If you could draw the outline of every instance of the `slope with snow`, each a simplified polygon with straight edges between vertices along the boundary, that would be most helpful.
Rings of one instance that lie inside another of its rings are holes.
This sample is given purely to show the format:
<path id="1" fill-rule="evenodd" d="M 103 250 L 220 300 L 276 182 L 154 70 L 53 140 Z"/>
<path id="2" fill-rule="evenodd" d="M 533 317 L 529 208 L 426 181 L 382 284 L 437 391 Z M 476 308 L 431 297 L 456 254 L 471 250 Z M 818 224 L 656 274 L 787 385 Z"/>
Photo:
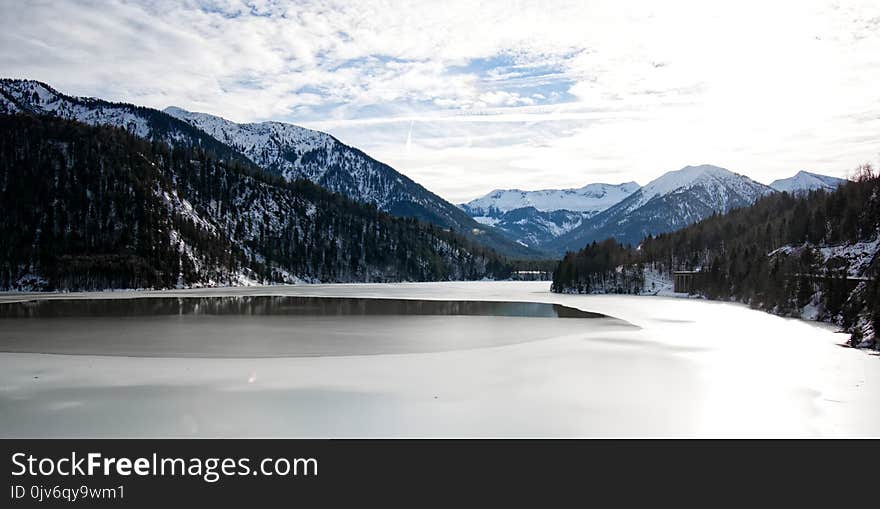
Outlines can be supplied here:
<path id="1" fill-rule="evenodd" d="M 330 167 L 311 165 L 302 157 L 314 151 L 333 149 L 339 142 L 328 134 L 285 123 L 275 122 L 247 123 L 239 124 L 220 117 L 204 113 L 190 112 L 181 108 L 171 106 L 162 111 L 189 123 L 246 155 L 253 161 L 265 169 L 283 175 L 290 180 L 301 178 L 314 181 L 320 179 Z"/>
<path id="2" fill-rule="evenodd" d="M 744 201 L 749 203 L 753 202 L 759 197 L 773 191 L 768 186 L 759 183 L 747 177 L 713 165 L 686 166 L 679 170 L 668 172 L 648 184 L 633 194 L 632 199 L 627 201 L 625 208 L 630 211 L 640 208 L 657 198 L 679 193 L 695 192 L 703 194 L 703 202 L 714 210 L 725 211 L 733 204 Z"/>
<path id="3" fill-rule="evenodd" d="M 481 223 L 494 226 L 518 242 L 529 246 L 540 247 L 558 237 L 580 226 L 587 219 L 619 202 L 639 188 L 635 181 L 616 185 L 600 183 L 592 184 L 576 189 L 552 189 L 533 191 L 525 191 L 516 189 L 506 190 L 496 190 L 482 197 L 460 205 L 462 209 Z"/>
<path id="4" fill-rule="evenodd" d="M 744 176 L 716 166 L 701 165 L 688 167 L 666 173 L 635 192 L 617 204 L 598 214 L 589 221 L 553 241 L 547 248 L 560 253 L 570 250 L 578 250 L 590 242 L 612 237 L 621 242 L 635 244 L 646 236 L 676 230 L 705 218 L 715 213 L 723 213 L 735 208 L 750 205 L 762 196 L 774 192 L 772 188 Z"/>
<path id="5" fill-rule="evenodd" d="M 817 174 L 804 171 L 800 171 L 793 176 L 788 178 L 775 180 L 769 186 L 778 191 L 792 193 L 792 194 L 817 190 L 833 191 L 848 180 L 845 179 Z"/>
<path id="6" fill-rule="evenodd" d="M 634 181 L 616 185 L 601 183 L 590 184 L 578 189 L 551 189 L 532 191 L 525 191 L 516 189 L 504 190 L 496 190 L 482 197 L 459 206 L 473 215 L 481 215 L 492 216 L 493 212 L 502 213 L 525 207 L 532 207 L 539 211 L 548 212 L 559 210 L 564 210 L 593 213 L 602 211 L 617 203 L 640 188 Z"/>
<path id="7" fill-rule="evenodd" d="M 456 207 L 389 166 L 373 159 L 363 152 L 340 142 L 329 134 L 281 122 L 237 123 L 210 114 L 190 112 L 177 107 L 168 107 L 165 112 L 189 123 L 242 153 L 267 171 L 281 175 L 288 180 L 305 179 L 359 202 L 375 204 L 379 209 L 398 216 L 415 218 L 457 231 L 506 255 L 523 256 L 535 256 L 534 252 L 495 231 L 491 226 L 480 224 Z"/>
<path id="8" fill-rule="evenodd" d="M 375 204 L 380 210 L 402 217 L 411 217 L 457 231 L 474 241 L 510 256 L 531 257 L 537 253 L 507 238 L 490 227 L 479 224 L 462 211 L 390 167 L 374 160 L 361 151 L 343 144 L 328 134 L 282 123 L 237 124 L 215 116 L 188 112 L 179 108 L 168 108 L 166 112 L 124 103 L 112 103 L 98 99 L 67 96 L 38 81 L 2 79 L 0 83 L 0 114 L 25 113 L 53 116 L 96 126 L 110 126 L 122 128 L 141 138 L 167 143 L 176 146 L 205 148 L 224 160 L 233 160 L 248 165 L 255 164 L 272 173 L 282 175 L 290 180 L 305 179 L 359 202 Z"/>
<path id="9" fill-rule="evenodd" d="M 113 103 L 99 99 L 68 96 L 57 91 L 45 83 L 31 80 L 0 79 L 0 114 L 28 113 L 51 116 L 80 122 L 94 126 L 109 126 L 121 128 L 141 138 L 167 143 L 173 146 L 189 147 L 196 146 L 210 150 L 222 159 L 238 161 L 247 164 L 252 164 L 245 156 L 221 143 L 206 133 L 181 120 L 154 109 L 123 103 Z"/>

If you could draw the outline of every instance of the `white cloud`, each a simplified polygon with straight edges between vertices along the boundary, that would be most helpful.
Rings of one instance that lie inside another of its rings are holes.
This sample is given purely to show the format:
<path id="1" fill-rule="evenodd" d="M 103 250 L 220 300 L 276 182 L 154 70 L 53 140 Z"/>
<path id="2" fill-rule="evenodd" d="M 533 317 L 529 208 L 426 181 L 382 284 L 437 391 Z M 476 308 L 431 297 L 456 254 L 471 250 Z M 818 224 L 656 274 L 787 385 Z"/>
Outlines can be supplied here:
<path id="1" fill-rule="evenodd" d="M 244 121 L 270 119 L 291 121 L 327 130 L 387 162 L 447 198 L 460 202 L 496 187 L 540 188 L 581 185 L 593 180 L 645 182 L 665 171 L 691 163 L 712 162 L 766 181 L 805 169 L 840 175 L 860 162 L 876 159 L 880 109 L 880 7 L 875 1 L 744 1 L 727 4 L 699 1 L 475 2 L 361 1 L 121 1 L 18 2 L 0 0 L 0 75 L 41 79 L 66 92 L 163 107 L 172 104 Z M 406 144 L 409 125 L 413 124 L 412 143 Z"/>

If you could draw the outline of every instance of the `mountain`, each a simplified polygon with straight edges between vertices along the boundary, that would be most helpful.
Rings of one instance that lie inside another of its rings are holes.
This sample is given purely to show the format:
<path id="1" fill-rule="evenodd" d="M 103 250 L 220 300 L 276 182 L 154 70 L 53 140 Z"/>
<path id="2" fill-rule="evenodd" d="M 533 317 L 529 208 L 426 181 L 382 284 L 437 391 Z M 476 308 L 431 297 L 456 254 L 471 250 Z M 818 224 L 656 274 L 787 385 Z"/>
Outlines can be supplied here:
<path id="1" fill-rule="evenodd" d="M 838 187 L 848 181 L 845 179 L 817 174 L 804 171 L 800 171 L 795 175 L 785 179 L 779 179 L 772 182 L 769 187 L 781 192 L 798 193 L 816 190 L 834 191 Z"/>
<path id="2" fill-rule="evenodd" d="M 390 167 L 371 158 L 359 150 L 344 145 L 330 135 L 288 124 L 269 122 L 257 124 L 238 124 L 210 115 L 187 112 L 178 108 L 168 108 L 169 113 L 135 105 L 65 95 L 38 81 L 2 79 L 0 83 L 0 113 L 28 113 L 74 120 L 93 126 L 101 125 L 118 127 L 147 140 L 165 143 L 175 147 L 200 147 L 210 151 L 222 160 L 249 164 L 254 163 L 267 171 L 289 179 L 303 178 L 360 202 L 374 204 L 381 210 L 402 217 L 411 217 L 448 228 L 511 257 L 533 258 L 539 256 L 537 252 L 519 244 L 492 228 L 478 223 L 462 211 Z"/>
<path id="3" fill-rule="evenodd" d="M 473 216 L 479 215 L 492 217 L 521 208 L 532 207 L 539 211 L 547 212 L 558 210 L 565 210 L 590 213 L 596 213 L 608 208 L 639 189 L 639 185 L 635 181 L 616 185 L 600 183 L 591 184 L 575 189 L 553 189 L 533 191 L 525 191 L 516 189 L 506 190 L 495 190 L 484 196 L 459 206 Z"/>
<path id="4" fill-rule="evenodd" d="M 217 140 L 210 135 L 186 122 L 154 109 L 123 103 L 115 103 L 93 98 L 80 98 L 66 95 L 41 82 L 30 80 L 0 79 L 0 114 L 28 113 L 78 121 L 93 126 L 112 126 L 121 128 L 140 138 L 169 144 L 175 147 L 199 147 L 210 151 L 223 160 L 250 163 L 247 157 Z"/>
<path id="5" fill-rule="evenodd" d="M 633 193 L 618 203 L 596 215 L 579 227 L 553 240 L 544 248 L 560 253 L 579 250 L 592 241 L 613 238 L 622 243 L 637 243 L 647 236 L 676 230 L 712 215 L 752 204 L 761 196 L 775 192 L 772 188 L 715 165 L 686 166 L 688 167 L 666 173 Z"/>
<path id="6" fill-rule="evenodd" d="M 506 277 L 511 270 L 497 255 L 453 233 L 418 221 L 391 216 L 371 206 L 351 201 L 304 180 L 288 181 L 270 174 L 248 162 L 224 161 L 199 147 L 176 147 L 144 140 L 124 130 L 43 116 L 0 114 L 0 289 L 87 290 L 110 288 L 159 288 L 280 282 L 420 281 Z"/>
<path id="7" fill-rule="evenodd" d="M 554 239 L 578 227 L 587 219 L 619 202 L 640 187 L 634 181 L 617 185 L 600 183 L 592 184 L 576 189 L 525 191 L 516 189 L 508 190 L 496 190 L 482 197 L 458 206 L 479 222 L 496 227 L 518 242 L 539 248 Z"/>
<path id="8" fill-rule="evenodd" d="M 262 168 L 289 180 L 304 179 L 360 202 L 374 204 L 381 210 L 402 217 L 412 217 L 454 230 L 509 256 L 520 257 L 535 257 L 538 253 L 509 239 L 489 226 L 481 225 L 459 209 L 384 163 L 375 160 L 356 148 L 345 145 L 329 134 L 281 122 L 237 123 L 210 114 L 190 112 L 177 107 L 168 107 L 165 112 L 189 123 L 243 154 Z"/>

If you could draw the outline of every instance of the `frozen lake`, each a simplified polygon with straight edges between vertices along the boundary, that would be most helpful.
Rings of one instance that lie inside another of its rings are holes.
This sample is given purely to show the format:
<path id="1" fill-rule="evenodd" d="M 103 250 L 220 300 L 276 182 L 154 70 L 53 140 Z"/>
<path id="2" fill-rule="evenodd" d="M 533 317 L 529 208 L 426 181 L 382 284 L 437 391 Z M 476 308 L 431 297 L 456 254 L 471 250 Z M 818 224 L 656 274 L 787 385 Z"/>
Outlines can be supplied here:
<path id="1" fill-rule="evenodd" d="M 552 303 L 420 300 L 336 297 L 246 296 L 230 297 L 163 297 L 108 299 L 48 300 L 0 304 L 0 352 L 159 357 L 225 357 L 230 358 L 332 356 L 436 352 L 490 347 L 548 339 L 571 332 L 573 325 L 564 319 L 591 319 L 592 323 L 575 326 L 607 330 L 635 327 L 620 320 Z"/>
<path id="2" fill-rule="evenodd" d="M 880 358 L 840 346 L 846 338 L 829 326 L 782 318 L 731 304 L 659 297 L 555 295 L 544 282 L 446 283 L 300 286 L 50 295 L 0 294 L 0 428 L 1 436 L 278 436 L 305 437 L 426 436 L 880 436 Z"/>

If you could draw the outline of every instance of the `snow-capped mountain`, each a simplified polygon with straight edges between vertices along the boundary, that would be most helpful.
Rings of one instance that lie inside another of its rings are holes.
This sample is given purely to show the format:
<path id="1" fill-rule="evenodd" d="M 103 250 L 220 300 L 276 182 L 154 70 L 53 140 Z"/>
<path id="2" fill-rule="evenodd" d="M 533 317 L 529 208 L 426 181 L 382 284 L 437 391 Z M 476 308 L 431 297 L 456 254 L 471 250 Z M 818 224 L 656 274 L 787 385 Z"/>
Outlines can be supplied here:
<path id="1" fill-rule="evenodd" d="M 744 176 L 716 166 L 700 165 L 666 173 L 633 193 L 615 205 L 596 215 L 579 227 L 561 236 L 546 246 L 556 252 L 579 249 L 590 242 L 612 237 L 624 243 L 637 243 L 650 234 L 657 234 L 676 230 L 705 218 L 714 213 L 723 213 L 732 209 L 752 204 L 761 196 L 774 192 L 772 188 Z"/>
<path id="2" fill-rule="evenodd" d="M 846 179 L 817 174 L 804 171 L 800 171 L 793 176 L 788 178 L 775 180 L 770 185 L 771 188 L 781 192 L 786 192 L 794 194 L 816 190 L 832 191 L 847 181 Z"/>
<path id="3" fill-rule="evenodd" d="M 347 161 L 328 161 L 329 164 L 320 164 L 316 157 L 305 156 L 317 151 L 332 151 L 339 142 L 329 134 L 304 128 L 291 124 L 276 122 L 247 123 L 239 124 L 220 117 L 204 113 L 191 112 L 178 107 L 171 106 L 162 110 L 166 113 L 189 123 L 244 154 L 261 167 L 291 180 L 302 178 L 313 181 L 319 180 L 330 171 L 333 164 L 351 164 Z"/>
<path id="4" fill-rule="evenodd" d="M 184 147 L 198 146 L 209 150 L 224 160 L 234 160 L 248 164 L 252 164 L 244 155 L 219 142 L 215 138 L 185 122 L 157 110 L 123 103 L 113 103 L 99 99 L 74 97 L 63 94 L 44 83 L 32 80 L 0 79 L 0 114 L 27 113 L 52 116 L 69 120 L 74 120 L 93 126 L 110 126 L 122 128 L 141 138 L 167 143 L 173 146 Z"/>
<path id="5" fill-rule="evenodd" d="M 539 247 L 564 234 L 578 227 L 587 219 L 619 202 L 639 188 L 635 181 L 616 185 L 600 183 L 592 184 L 576 189 L 553 189 L 533 191 L 525 191 L 516 189 L 506 190 L 496 190 L 482 197 L 459 206 L 478 222 L 494 226 L 503 231 L 516 241 L 534 247 Z"/>
<path id="6" fill-rule="evenodd" d="M 387 165 L 373 159 L 358 149 L 345 145 L 329 134 L 281 122 L 237 123 L 210 114 L 190 112 L 177 107 L 168 107 L 165 112 L 189 123 L 245 155 L 265 170 L 281 175 L 289 180 L 304 179 L 360 202 L 375 204 L 379 209 L 398 216 L 413 217 L 459 232 L 504 254 L 515 256 L 532 256 L 536 254 L 520 244 L 514 242 L 488 226 L 479 224 L 456 207 Z"/>
<path id="7" fill-rule="evenodd" d="M 187 112 L 179 108 L 169 108 L 168 112 L 127 104 L 65 95 L 38 81 L 3 79 L 0 83 L 0 114 L 27 113 L 52 116 L 77 121 L 91 125 L 120 127 L 141 138 L 167 143 L 173 146 L 206 148 L 223 160 L 235 160 L 248 165 L 256 165 L 269 172 L 281 175 L 291 180 L 303 178 L 359 202 L 375 204 L 379 209 L 397 216 L 414 218 L 456 231 L 481 244 L 492 248 L 507 256 L 534 257 L 536 252 L 506 237 L 491 227 L 479 224 L 461 210 L 390 167 L 371 158 L 360 150 L 344 145 L 328 134 L 282 123 L 237 124 L 211 115 Z"/>
<path id="8" fill-rule="evenodd" d="M 460 206 L 473 216 L 478 214 L 494 217 L 496 213 L 503 213 L 526 207 L 532 207 L 539 211 L 546 212 L 558 210 L 565 210 L 592 213 L 599 212 L 608 208 L 639 189 L 639 185 L 635 181 L 616 185 L 600 183 L 591 184 L 575 189 L 552 189 L 532 191 L 525 191 L 516 189 L 506 190 L 495 190 L 484 196 L 471 201 Z"/>

